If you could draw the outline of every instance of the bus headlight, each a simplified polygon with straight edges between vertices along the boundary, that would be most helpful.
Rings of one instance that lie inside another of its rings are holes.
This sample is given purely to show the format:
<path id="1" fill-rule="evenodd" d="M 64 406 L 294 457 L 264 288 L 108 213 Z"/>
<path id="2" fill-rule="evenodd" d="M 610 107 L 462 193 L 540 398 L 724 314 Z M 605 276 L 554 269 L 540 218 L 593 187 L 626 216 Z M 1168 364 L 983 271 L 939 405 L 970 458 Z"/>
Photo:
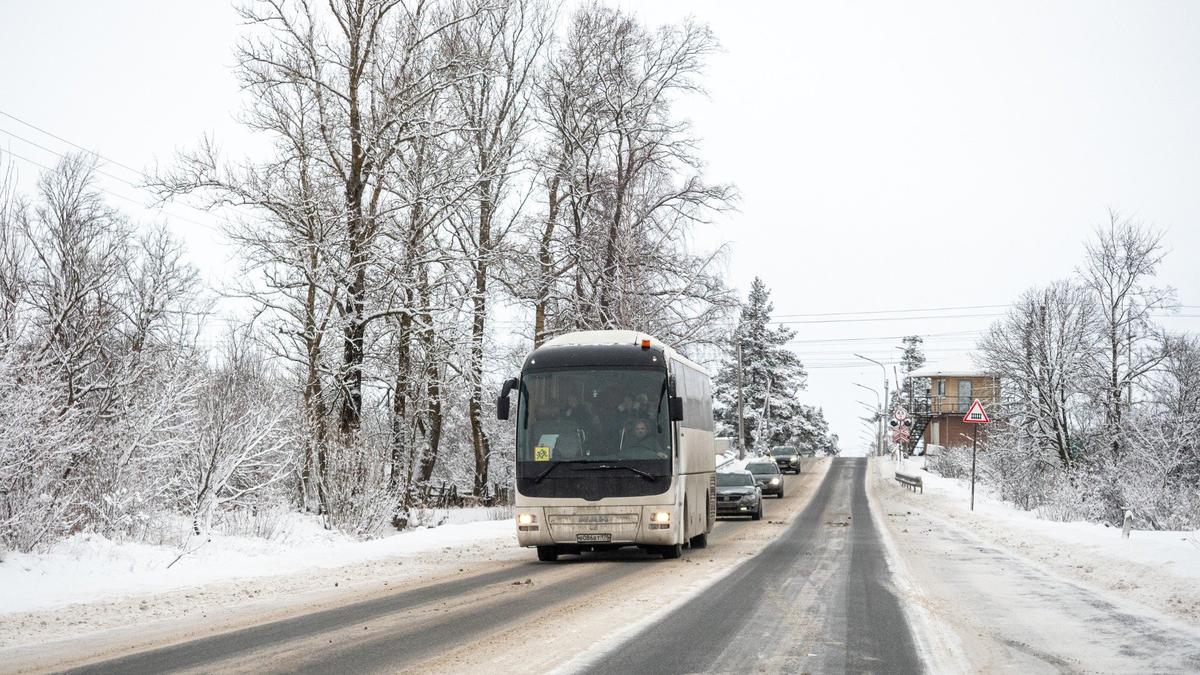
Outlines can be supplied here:
<path id="1" fill-rule="evenodd" d="M 529 513 L 519 513 L 517 517 L 517 522 L 519 531 L 536 531 L 539 529 L 537 525 L 537 518 L 535 514 Z"/>
<path id="2" fill-rule="evenodd" d="M 777 485 L 780 483 L 780 479 L 776 477 L 771 479 L 770 482 L 771 485 Z"/>
<path id="3" fill-rule="evenodd" d="M 652 522 L 658 524 L 669 524 L 671 516 L 670 512 L 654 512 L 651 517 Z"/>

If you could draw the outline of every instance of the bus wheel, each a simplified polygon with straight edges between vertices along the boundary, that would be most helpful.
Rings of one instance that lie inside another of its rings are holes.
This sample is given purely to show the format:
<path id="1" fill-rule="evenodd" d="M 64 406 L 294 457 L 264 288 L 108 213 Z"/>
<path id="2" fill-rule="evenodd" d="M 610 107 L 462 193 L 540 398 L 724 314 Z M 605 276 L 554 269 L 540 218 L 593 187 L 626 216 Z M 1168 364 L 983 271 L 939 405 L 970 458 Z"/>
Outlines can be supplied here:
<path id="1" fill-rule="evenodd" d="M 552 546 L 536 546 L 539 561 L 548 562 L 553 562 L 557 560 L 558 554 L 557 547 L 550 545 Z"/>
<path id="2" fill-rule="evenodd" d="M 694 549 L 702 549 L 707 547 L 707 533 L 702 533 L 691 538 L 689 542 L 690 547 Z"/>
<path id="3" fill-rule="evenodd" d="M 681 557 L 682 553 L 682 544 L 675 544 L 670 546 L 665 546 L 660 549 L 661 553 L 663 559 L 676 559 Z"/>

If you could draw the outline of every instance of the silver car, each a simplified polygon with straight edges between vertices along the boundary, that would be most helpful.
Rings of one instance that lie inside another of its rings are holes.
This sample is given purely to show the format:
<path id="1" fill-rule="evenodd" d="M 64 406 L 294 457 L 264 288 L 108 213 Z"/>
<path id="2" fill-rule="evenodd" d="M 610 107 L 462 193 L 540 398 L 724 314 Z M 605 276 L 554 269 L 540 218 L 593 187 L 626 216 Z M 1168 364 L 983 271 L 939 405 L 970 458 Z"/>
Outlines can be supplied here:
<path id="1" fill-rule="evenodd" d="M 716 476 L 717 488 L 716 500 L 717 504 L 717 516 L 748 516 L 753 520 L 760 520 L 763 513 L 762 491 L 756 484 L 753 476 L 749 471 L 718 472 Z"/>

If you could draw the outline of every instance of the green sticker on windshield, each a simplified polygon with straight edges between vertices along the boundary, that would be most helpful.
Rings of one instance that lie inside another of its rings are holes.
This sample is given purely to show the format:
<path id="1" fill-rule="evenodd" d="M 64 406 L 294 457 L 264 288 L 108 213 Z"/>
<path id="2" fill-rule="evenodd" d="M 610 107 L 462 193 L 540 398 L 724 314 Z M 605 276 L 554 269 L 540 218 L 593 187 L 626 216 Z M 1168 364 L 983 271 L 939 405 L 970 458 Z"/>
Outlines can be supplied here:
<path id="1" fill-rule="evenodd" d="M 534 461 L 541 462 L 551 461 L 551 448 L 547 446 L 538 446 L 534 448 Z"/>

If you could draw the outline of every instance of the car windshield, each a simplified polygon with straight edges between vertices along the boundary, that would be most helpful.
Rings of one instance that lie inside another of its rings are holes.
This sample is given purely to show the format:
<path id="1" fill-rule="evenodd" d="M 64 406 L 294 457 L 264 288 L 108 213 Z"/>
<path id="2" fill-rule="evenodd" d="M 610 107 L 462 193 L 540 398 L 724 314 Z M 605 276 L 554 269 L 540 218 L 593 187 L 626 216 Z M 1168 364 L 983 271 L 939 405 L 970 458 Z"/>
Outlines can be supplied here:
<path id="1" fill-rule="evenodd" d="M 772 454 L 776 456 L 789 456 L 795 454 L 795 449 L 791 447 L 778 447 L 772 450 Z"/>
<path id="2" fill-rule="evenodd" d="M 773 463 L 770 464 L 762 463 L 754 464 L 747 465 L 746 469 L 752 473 L 756 474 L 771 473 L 778 473 L 778 467 Z"/>
<path id="3" fill-rule="evenodd" d="M 716 473 L 718 487 L 753 486 L 754 484 L 753 478 L 750 474 L 742 473 Z"/>
<path id="4" fill-rule="evenodd" d="M 517 462 L 548 463 L 562 461 L 609 462 L 627 460 L 649 460 L 666 463 L 650 472 L 669 473 L 670 435 L 667 407 L 667 382 L 665 370 L 646 368 L 565 368 L 560 370 L 528 372 L 523 378 L 520 391 L 517 437 Z"/>

